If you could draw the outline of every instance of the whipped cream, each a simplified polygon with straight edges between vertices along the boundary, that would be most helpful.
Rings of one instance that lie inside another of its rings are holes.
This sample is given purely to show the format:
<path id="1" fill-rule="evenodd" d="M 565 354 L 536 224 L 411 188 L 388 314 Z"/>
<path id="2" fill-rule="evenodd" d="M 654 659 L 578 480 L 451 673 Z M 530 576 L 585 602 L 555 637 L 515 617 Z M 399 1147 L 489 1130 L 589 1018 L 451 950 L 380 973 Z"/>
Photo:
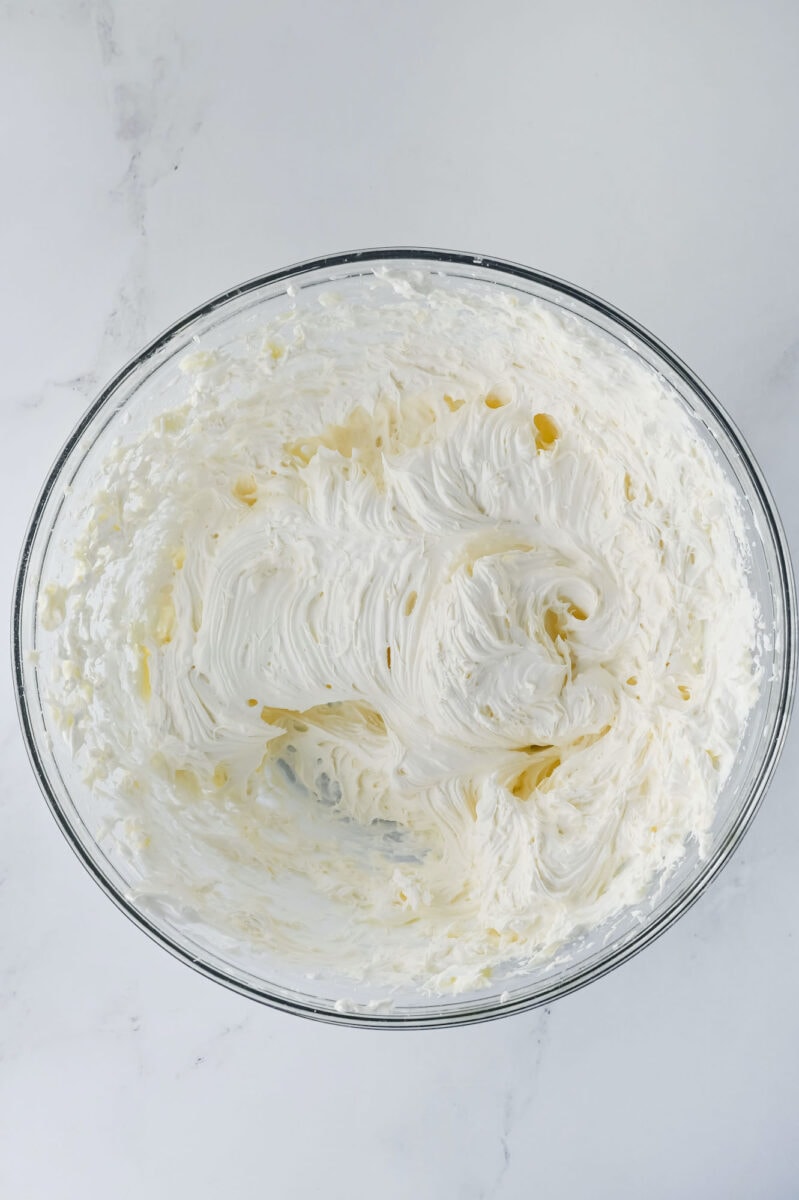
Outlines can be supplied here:
<path id="1" fill-rule="evenodd" d="M 308 969 L 443 992 L 475 987 L 528 967 L 643 897 L 683 856 L 688 838 L 706 846 L 716 801 L 756 695 L 755 618 L 732 489 L 665 382 L 622 347 L 584 321 L 537 302 L 427 287 L 407 277 L 375 279 L 371 295 L 359 303 L 329 294 L 290 311 L 222 352 L 200 349 L 183 362 L 185 402 L 110 452 L 75 545 L 75 578 L 42 592 L 42 622 L 59 640 L 49 703 L 87 779 L 106 801 L 110 831 L 134 862 L 144 891 L 178 918 Z"/>

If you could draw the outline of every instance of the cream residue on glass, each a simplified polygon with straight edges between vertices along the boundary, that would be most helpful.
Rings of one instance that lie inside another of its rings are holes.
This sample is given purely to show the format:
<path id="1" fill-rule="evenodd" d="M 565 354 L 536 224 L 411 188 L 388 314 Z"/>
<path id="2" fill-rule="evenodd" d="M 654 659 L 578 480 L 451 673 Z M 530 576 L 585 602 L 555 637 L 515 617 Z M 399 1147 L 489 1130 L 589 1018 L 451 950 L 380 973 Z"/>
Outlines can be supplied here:
<path id="1" fill-rule="evenodd" d="M 682 856 L 689 838 L 704 844 L 755 693 L 755 603 L 747 586 L 733 492 L 664 381 L 608 336 L 542 303 L 418 288 L 407 277 L 378 279 L 366 304 L 327 294 L 223 351 L 199 350 L 184 361 L 187 399 L 136 439 L 112 450 L 84 519 L 71 584 L 43 591 L 40 614 L 59 646 L 49 702 L 88 780 L 106 800 L 111 828 L 158 902 L 234 940 L 312 970 L 445 992 L 478 986 L 499 972 L 522 971 L 641 898 Z"/>

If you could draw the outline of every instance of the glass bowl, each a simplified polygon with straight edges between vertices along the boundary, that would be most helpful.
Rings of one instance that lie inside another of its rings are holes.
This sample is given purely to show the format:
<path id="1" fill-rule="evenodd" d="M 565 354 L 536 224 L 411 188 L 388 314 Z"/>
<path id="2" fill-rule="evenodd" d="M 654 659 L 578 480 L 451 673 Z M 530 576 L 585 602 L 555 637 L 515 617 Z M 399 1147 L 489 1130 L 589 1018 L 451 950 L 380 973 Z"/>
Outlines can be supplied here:
<path id="1" fill-rule="evenodd" d="M 516 264 L 468 254 L 416 248 L 389 248 L 334 255 L 267 274 L 228 291 L 184 316 L 148 345 L 109 382 L 80 421 L 56 459 L 41 491 L 25 539 L 17 575 L 13 616 L 13 662 L 18 709 L 27 750 L 42 791 L 64 835 L 91 875 L 122 911 L 164 948 L 203 974 L 251 998 L 294 1013 L 338 1023 L 376 1027 L 424 1027 L 479 1022 L 548 1003 L 600 977 L 647 946 L 689 908 L 729 859 L 756 813 L 779 758 L 788 726 L 796 672 L 796 613 L 794 588 L 785 537 L 772 499 L 749 449 L 727 414 L 699 380 L 671 351 L 625 314 L 575 286 Z M 89 788 L 79 779 L 61 735 L 51 728 L 41 689 L 48 668 L 46 642 L 37 623 L 37 598 L 42 581 L 55 577 L 69 550 L 77 501 L 115 440 L 134 437 L 159 411 L 177 405 L 186 385 L 177 364 L 198 339 L 206 349 L 234 342 L 261 319 L 303 302 L 329 287 L 347 295 L 360 292 L 381 265 L 413 270 L 434 278 L 438 286 L 455 289 L 503 291 L 531 297 L 587 320 L 657 371 L 713 453 L 740 499 L 751 555 L 749 578 L 762 612 L 764 632 L 759 650 L 763 682 L 733 769 L 719 797 L 709 853 L 702 861 L 691 844 L 678 866 L 642 904 L 568 944 L 550 963 L 477 992 L 433 998 L 414 989 L 386 991 L 328 977 L 313 979 L 244 950 L 229 953 L 201 928 L 183 926 L 138 896 L 132 866 L 102 841 L 103 814 Z"/>

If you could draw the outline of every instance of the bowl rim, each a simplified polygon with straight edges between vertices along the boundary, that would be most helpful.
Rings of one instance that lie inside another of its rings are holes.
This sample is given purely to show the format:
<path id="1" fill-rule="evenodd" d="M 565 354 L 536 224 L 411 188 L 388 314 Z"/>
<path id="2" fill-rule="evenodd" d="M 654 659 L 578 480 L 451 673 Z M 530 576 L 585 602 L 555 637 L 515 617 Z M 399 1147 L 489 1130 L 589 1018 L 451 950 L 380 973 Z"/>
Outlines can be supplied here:
<path id="1" fill-rule="evenodd" d="M 772 496 L 755 457 L 733 420 L 694 372 L 658 338 L 622 310 L 581 287 L 539 270 L 489 255 L 424 247 L 388 246 L 334 253 L 302 261 L 252 278 L 212 297 L 173 322 L 123 365 L 102 388 L 72 430 L 55 459 L 40 490 L 26 530 L 16 570 L 11 617 L 12 668 L 16 707 L 26 750 L 41 791 L 62 834 L 91 877 L 122 912 L 160 946 L 204 976 L 244 996 L 283 1011 L 332 1024 L 383 1029 L 412 1029 L 450 1027 L 480 1023 L 546 1005 L 608 974 L 656 940 L 691 907 L 728 862 L 759 810 L 783 749 L 791 717 L 797 675 L 797 625 L 796 592 L 786 535 Z M 774 736 L 768 745 L 749 796 L 726 835 L 693 878 L 656 920 L 567 980 L 508 1000 L 471 1001 L 457 1007 L 401 1015 L 390 1012 L 339 1011 L 325 1004 L 306 1003 L 238 979 L 190 952 L 139 910 L 107 875 L 81 842 L 50 783 L 33 728 L 25 684 L 21 625 L 30 563 L 47 505 L 63 468 L 90 425 L 134 371 L 192 325 L 239 298 L 263 288 L 326 269 L 394 261 L 474 268 L 539 285 L 585 305 L 633 336 L 656 354 L 692 391 L 713 416 L 740 457 L 758 501 L 778 563 L 781 600 L 786 616 L 782 675 Z"/>

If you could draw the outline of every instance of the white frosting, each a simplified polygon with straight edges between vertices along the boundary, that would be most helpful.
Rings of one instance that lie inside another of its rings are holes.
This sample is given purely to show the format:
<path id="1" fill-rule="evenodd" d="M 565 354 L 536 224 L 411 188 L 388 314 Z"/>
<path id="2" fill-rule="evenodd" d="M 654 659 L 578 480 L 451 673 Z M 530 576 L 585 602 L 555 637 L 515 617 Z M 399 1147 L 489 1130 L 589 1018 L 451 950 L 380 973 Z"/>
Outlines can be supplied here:
<path id="1" fill-rule="evenodd" d="M 52 708 L 143 877 L 142 890 L 233 939 L 306 967 L 445 991 L 484 984 L 498 968 L 520 970 L 644 896 L 655 878 L 678 861 L 690 836 L 704 842 L 754 696 L 754 607 L 742 566 L 732 490 L 662 380 L 589 324 L 531 302 L 422 289 L 406 279 L 375 281 L 373 296 L 357 305 L 328 295 L 223 353 L 199 351 L 184 364 L 192 396 L 138 439 L 112 452 L 88 509 L 71 586 L 44 593 L 43 620 L 60 628 Z"/>

